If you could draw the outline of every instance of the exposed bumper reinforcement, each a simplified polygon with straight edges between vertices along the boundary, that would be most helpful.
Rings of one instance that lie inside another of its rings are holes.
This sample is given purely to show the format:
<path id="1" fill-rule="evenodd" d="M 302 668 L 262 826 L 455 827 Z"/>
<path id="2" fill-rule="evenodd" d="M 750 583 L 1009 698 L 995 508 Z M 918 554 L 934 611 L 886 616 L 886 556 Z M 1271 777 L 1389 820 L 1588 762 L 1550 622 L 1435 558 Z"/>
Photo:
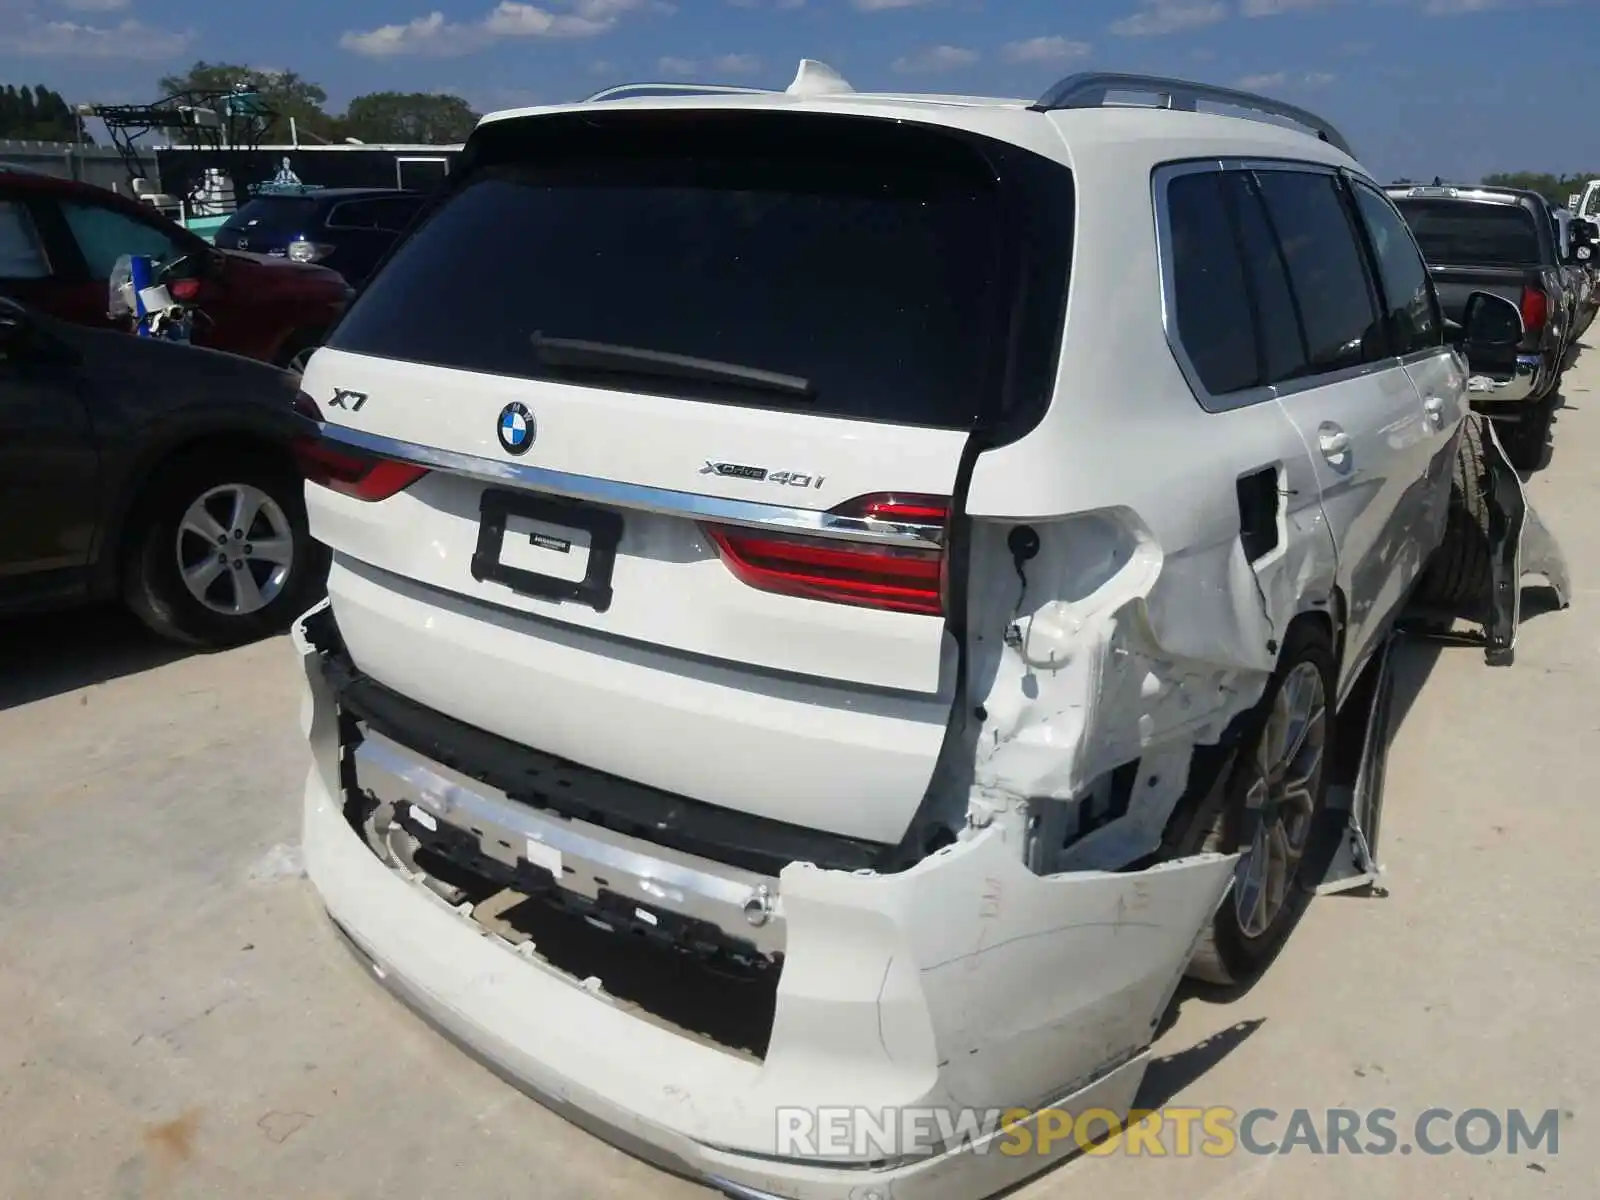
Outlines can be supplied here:
<path id="1" fill-rule="evenodd" d="M 525 1091 L 593 1133 L 660 1166 L 708 1181 L 731 1195 L 826 1200 L 970 1200 L 1002 1190 L 1076 1152 L 1071 1137 L 1018 1154 L 1016 1132 L 1030 1130 L 1043 1111 L 1127 1113 L 1145 1070 L 1149 1043 L 1199 936 L 1230 884 L 1235 858 L 1206 854 L 1140 872 L 1033 876 L 997 826 L 938 852 L 909 870 L 889 875 L 790 865 L 779 878 L 786 941 L 771 1042 L 763 1061 L 751 1061 L 665 1026 L 606 993 L 602 981 L 580 981 L 502 940 L 376 856 L 345 820 L 339 715 L 303 623 L 295 632 L 308 680 L 301 718 L 314 755 L 303 806 L 306 868 L 329 913 L 387 987 Z M 796 1147 L 794 1115 L 838 1110 L 895 1117 L 882 1130 L 849 1129 L 847 1146 Z M 987 1116 L 1027 1112 L 1006 1128 L 981 1124 Z"/>

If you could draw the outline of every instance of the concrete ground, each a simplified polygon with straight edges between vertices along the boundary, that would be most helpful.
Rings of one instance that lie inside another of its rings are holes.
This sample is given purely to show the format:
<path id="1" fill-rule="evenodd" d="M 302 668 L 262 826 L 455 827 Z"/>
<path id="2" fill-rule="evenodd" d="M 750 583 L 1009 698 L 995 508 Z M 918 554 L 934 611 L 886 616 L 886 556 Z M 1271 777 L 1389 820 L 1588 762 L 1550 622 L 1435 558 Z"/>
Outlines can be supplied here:
<path id="1" fill-rule="evenodd" d="M 659 1174 L 577 1131 L 489 1075 L 391 1001 L 336 943 L 299 872 L 295 846 L 304 757 L 297 726 L 297 668 L 283 638 L 212 658 L 172 655 L 111 612 L 0 625 L 0 1196 L 171 1200 L 183 1197 L 703 1197 L 703 1189 Z M 1189 995 L 1159 1044 L 1141 1103 L 1278 1109 L 1257 1136 L 1279 1139 L 1293 1108 L 1392 1108 L 1401 1143 L 1428 1108 L 1561 1111 L 1559 1154 L 1337 1156 L 1081 1157 L 1022 1189 L 1028 1199 L 1296 1196 L 1448 1199 L 1592 1197 L 1600 1166 L 1590 1101 L 1600 1083 L 1599 807 L 1583 739 L 1600 728 L 1600 532 L 1600 354 L 1588 354 L 1570 375 L 1550 465 L 1529 484 L 1537 507 L 1568 553 L 1575 607 L 1528 617 L 1514 668 L 1488 669 L 1476 648 L 1406 648 L 1381 843 L 1390 895 L 1317 900 L 1281 960 L 1252 991 L 1227 1006 Z"/>

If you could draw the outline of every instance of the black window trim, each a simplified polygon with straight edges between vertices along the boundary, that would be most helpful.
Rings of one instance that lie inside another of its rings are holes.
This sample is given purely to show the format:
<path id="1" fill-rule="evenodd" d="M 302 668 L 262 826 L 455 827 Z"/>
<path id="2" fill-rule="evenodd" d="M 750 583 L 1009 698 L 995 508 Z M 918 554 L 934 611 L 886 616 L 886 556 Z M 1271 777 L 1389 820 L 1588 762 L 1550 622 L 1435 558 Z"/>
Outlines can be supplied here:
<path id="1" fill-rule="evenodd" d="M 1399 221 L 1423 266 L 1430 306 L 1441 339 L 1437 345 L 1407 352 L 1399 356 L 1402 364 L 1411 365 L 1440 355 L 1452 349 L 1444 337 L 1445 328 L 1443 311 L 1427 261 L 1408 222 L 1386 190 L 1375 183 L 1346 169 L 1340 169 L 1357 221 L 1357 225 L 1370 276 L 1374 280 L 1385 314 L 1392 312 L 1392 305 L 1382 278 L 1381 265 L 1366 222 L 1356 201 L 1356 189 L 1364 188 L 1385 202 Z"/>
<path id="2" fill-rule="evenodd" d="M 1403 361 L 1392 353 L 1375 361 L 1328 372 L 1306 375 L 1278 384 L 1260 385 L 1234 393 L 1214 395 L 1204 386 L 1179 336 L 1176 319 L 1176 286 L 1167 185 L 1174 179 L 1188 174 L 1283 171 L 1318 174 L 1334 179 L 1359 249 L 1370 302 L 1377 314 L 1381 302 L 1365 234 L 1346 181 L 1353 178 L 1377 186 L 1373 181 L 1344 167 L 1321 162 L 1287 159 L 1233 157 L 1165 161 L 1156 165 L 1151 174 L 1162 304 L 1162 324 L 1169 347 L 1197 402 L 1208 413 L 1223 413 L 1396 368 Z"/>

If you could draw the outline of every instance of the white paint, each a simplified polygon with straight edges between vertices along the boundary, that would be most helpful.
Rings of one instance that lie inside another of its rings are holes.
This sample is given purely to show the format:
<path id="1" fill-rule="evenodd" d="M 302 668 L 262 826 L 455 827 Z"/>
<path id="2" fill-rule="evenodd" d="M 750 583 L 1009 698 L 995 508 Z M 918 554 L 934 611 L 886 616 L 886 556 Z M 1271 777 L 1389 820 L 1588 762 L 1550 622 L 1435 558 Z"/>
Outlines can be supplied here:
<path id="1" fill-rule="evenodd" d="M 559 850 L 533 838 L 527 838 L 525 848 L 525 857 L 530 864 L 546 869 L 559 881 L 562 875 L 562 854 Z"/>

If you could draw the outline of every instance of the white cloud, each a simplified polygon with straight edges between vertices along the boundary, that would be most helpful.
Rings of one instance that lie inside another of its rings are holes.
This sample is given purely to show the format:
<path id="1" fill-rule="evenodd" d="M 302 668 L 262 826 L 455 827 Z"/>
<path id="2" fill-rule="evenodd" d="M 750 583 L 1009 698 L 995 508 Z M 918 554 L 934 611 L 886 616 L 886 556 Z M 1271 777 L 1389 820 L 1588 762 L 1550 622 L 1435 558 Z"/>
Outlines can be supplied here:
<path id="1" fill-rule="evenodd" d="M 941 0 L 851 0 L 853 7 L 859 11 L 872 12 L 928 7 L 941 2 Z"/>
<path id="2" fill-rule="evenodd" d="M 980 57 L 977 52 L 968 48 L 945 44 L 920 49 L 897 59 L 891 64 L 894 71 L 907 74 L 918 73 L 934 73 L 962 68 L 976 63 Z"/>
<path id="3" fill-rule="evenodd" d="M 1487 11 L 1509 6 L 1502 0 L 1426 0 L 1422 8 L 1425 15 L 1434 16 L 1452 16 Z"/>
<path id="4" fill-rule="evenodd" d="M 1339 0 L 1241 0 L 1240 9 L 1241 15 L 1250 18 L 1269 17 L 1291 12 L 1310 11 L 1329 7 Z"/>
<path id="5" fill-rule="evenodd" d="M 1041 36 L 1008 43 L 1001 48 L 1001 56 L 1006 62 L 1023 63 L 1059 64 L 1084 58 L 1091 53 L 1092 47 L 1089 43 L 1071 40 L 1062 36 Z"/>
<path id="6" fill-rule="evenodd" d="M 675 11 L 671 5 L 644 0 L 569 0 L 563 12 L 514 0 L 504 0 L 480 19 L 469 22 L 450 21 L 438 10 L 401 24 L 392 24 L 365 31 L 348 31 L 339 38 L 342 48 L 369 57 L 426 56 L 440 57 L 469 53 L 502 39 L 531 37 L 550 39 L 586 38 L 602 35 L 614 29 L 625 14 L 646 9 L 665 12 Z"/>
<path id="7" fill-rule="evenodd" d="M 779 10 L 792 10 L 801 8 L 806 6 L 807 0 L 725 0 L 730 6 L 747 9 L 756 9 L 764 7 L 768 7 Z"/>
<path id="8" fill-rule="evenodd" d="M 1274 72 L 1244 76 L 1236 81 L 1235 86 L 1246 90 L 1257 91 L 1294 88 L 1313 89 L 1322 88 L 1336 81 L 1338 75 L 1323 71 L 1313 71 L 1298 73 L 1285 70 L 1279 70 Z"/>
<path id="9" fill-rule="evenodd" d="M 114 26 L 102 27 L 67 21 L 37 21 L 24 18 L 20 23 L 12 23 L 0 33 L 0 51 L 31 57 L 72 57 L 138 60 L 164 60 L 183 53 L 196 39 L 193 31 L 170 31 L 150 26 L 133 19 L 126 19 Z"/>
<path id="10" fill-rule="evenodd" d="M 1230 11 L 1225 3 L 1199 0 L 1151 0 L 1138 11 L 1113 23 L 1110 28 L 1112 33 L 1121 36 L 1133 37 L 1166 35 L 1209 26 L 1227 19 Z"/>
<path id="11" fill-rule="evenodd" d="M 104 13 L 120 11 L 130 7 L 131 0 L 56 0 L 61 6 L 74 11 L 86 13 Z"/>
<path id="12" fill-rule="evenodd" d="M 725 74 L 740 75 L 754 74 L 761 69 L 761 60 L 757 55 L 741 53 L 731 53 L 719 56 L 713 60 L 712 65 L 716 70 Z"/>
<path id="13" fill-rule="evenodd" d="M 731 53 L 718 56 L 705 61 L 677 56 L 664 56 L 658 59 L 657 67 L 664 75 L 693 76 L 707 71 L 724 75 L 753 74 L 761 69 L 761 60 L 753 54 Z"/>

